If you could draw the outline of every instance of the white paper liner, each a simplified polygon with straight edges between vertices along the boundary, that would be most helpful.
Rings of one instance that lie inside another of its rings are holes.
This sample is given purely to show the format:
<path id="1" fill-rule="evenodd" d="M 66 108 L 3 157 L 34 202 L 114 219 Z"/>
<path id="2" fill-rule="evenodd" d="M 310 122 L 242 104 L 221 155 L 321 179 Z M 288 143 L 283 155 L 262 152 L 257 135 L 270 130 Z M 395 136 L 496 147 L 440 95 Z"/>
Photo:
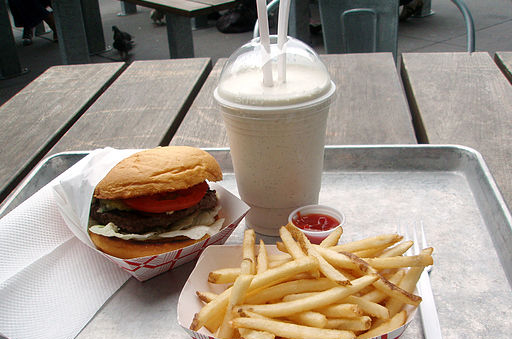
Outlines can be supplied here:
<path id="1" fill-rule="evenodd" d="M 214 183 L 209 183 L 210 187 L 218 192 L 219 202 L 222 208 L 219 213 L 220 217 L 225 219 L 221 231 L 202 241 L 180 249 L 162 254 L 130 259 L 122 259 L 108 255 L 96 249 L 88 234 L 89 215 L 92 196 L 95 187 L 108 172 L 114 166 L 121 160 L 138 150 L 118 150 L 110 148 L 106 148 L 93 151 L 81 161 L 62 177 L 53 187 L 57 204 L 64 220 L 73 234 L 85 244 L 115 263 L 140 281 L 144 281 L 171 269 L 196 259 L 206 247 L 212 244 L 223 244 L 249 210 L 249 206 L 226 190 L 221 185 Z"/>
<path id="2" fill-rule="evenodd" d="M 239 266 L 242 259 L 242 245 L 229 245 L 225 246 L 210 246 L 202 253 L 197 262 L 195 267 L 184 286 L 180 295 L 178 303 L 177 314 L 178 322 L 183 329 L 194 339 L 217 339 L 206 328 L 202 328 L 198 331 L 194 331 L 189 328 L 193 320 L 194 315 L 200 311 L 204 304 L 199 299 L 196 294 L 196 291 L 210 291 L 218 294 L 224 290 L 223 286 L 208 283 L 208 273 L 214 270 L 222 268 Z M 404 325 L 386 334 L 372 338 L 375 339 L 394 339 L 400 337 L 414 317 L 416 310 L 412 312 L 408 311 L 408 319 Z M 266 245 L 268 254 L 275 254 L 280 253 L 275 245 Z"/>

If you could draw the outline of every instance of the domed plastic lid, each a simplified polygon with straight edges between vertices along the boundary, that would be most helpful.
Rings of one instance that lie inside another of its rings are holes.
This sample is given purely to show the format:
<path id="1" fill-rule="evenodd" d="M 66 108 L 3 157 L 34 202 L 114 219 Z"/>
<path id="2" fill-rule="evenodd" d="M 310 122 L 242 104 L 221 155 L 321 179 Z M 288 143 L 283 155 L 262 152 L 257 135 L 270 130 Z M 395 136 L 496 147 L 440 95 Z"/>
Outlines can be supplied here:
<path id="1" fill-rule="evenodd" d="M 286 106 L 300 104 L 326 96 L 330 96 L 334 90 L 335 86 L 331 81 L 328 71 L 313 49 L 299 40 L 289 37 L 282 50 L 277 47 L 277 36 L 270 36 L 270 56 L 265 52 L 257 37 L 235 51 L 228 60 L 221 73 L 218 86 L 215 92 L 215 97 L 221 104 L 229 106 Z M 267 62 L 271 63 L 272 75 L 272 86 L 263 85 L 263 65 Z M 278 81 L 278 69 L 279 59 L 283 57 L 283 51 L 286 62 L 286 82 Z"/>

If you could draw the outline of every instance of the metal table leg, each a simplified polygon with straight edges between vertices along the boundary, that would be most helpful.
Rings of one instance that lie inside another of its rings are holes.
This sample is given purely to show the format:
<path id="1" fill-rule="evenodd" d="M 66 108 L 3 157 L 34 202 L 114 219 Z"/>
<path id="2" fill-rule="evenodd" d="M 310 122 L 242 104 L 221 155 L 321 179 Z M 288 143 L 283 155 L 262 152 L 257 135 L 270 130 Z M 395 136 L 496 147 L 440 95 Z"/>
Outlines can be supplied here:
<path id="1" fill-rule="evenodd" d="M 166 13 L 166 20 L 170 57 L 171 58 L 187 58 L 194 57 L 194 53 L 192 31 L 191 18 L 185 17 L 171 13 Z"/>
<path id="2" fill-rule="evenodd" d="M 206 15 L 202 15 L 204 16 L 198 16 L 191 19 L 192 21 L 192 29 L 194 30 L 208 27 L 208 16 Z"/>
<path id="3" fill-rule="evenodd" d="M 414 17 L 418 18 L 430 16 L 435 14 L 435 13 L 431 8 L 431 0 L 423 0 L 423 6 L 420 14 L 418 15 L 414 15 Z"/>
<path id="4" fill-rule="evenodd" d="M 137 12 L 137 5 L 132 3 L 124 2 L 126 1 L 121 1 L 121 12 L 116 15 L 120 16 L 124 16 L 134 14 L 138 13 Z"/>
<path id="5" fill-rule="evenodd" d="M 82 12 L 81 4 L 80 0 L 58 0 L 52 2 L 52 7 L 54 11 L 57 32 L 59 39 L 59 45 L 60 53 L 63 64 L 71 64 L 90 63 L 88 44 L 86 34 Z"/>
<path id="6" fill-rule="evenodd" d="M 98 0 L 81 0 L 83 20 L 84 20 L 84 27 L 85 29 L 89 52 L 91 54 L 97 54 L 106 51 L 106 47 L 99 5 Z"/>
<path id="7" fill-rule="evenodd" d="M 310 19 L 309 0 L 292 0 L 290 3 L 289 31 L 289 35 L 298 39 L 308 44 L 310 43 L 310 39 L 309 24 Z"/>

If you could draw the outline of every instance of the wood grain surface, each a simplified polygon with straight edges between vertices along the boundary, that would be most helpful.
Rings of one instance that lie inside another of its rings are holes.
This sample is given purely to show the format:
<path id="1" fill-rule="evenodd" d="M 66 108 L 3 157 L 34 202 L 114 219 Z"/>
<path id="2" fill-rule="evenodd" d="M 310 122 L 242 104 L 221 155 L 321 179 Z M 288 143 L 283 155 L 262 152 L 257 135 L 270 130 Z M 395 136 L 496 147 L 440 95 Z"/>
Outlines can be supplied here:
<path id="1" fill-rule="evenodd" d="M 187 17 L 194 17 L 199 15 L 203 15 L 229 8 L 234 6 L 235 0 L 177 0 L 124 0 L 124 1 L 145 7 L 153 8 L 167 13 L 168 12 Z"/>
<path id="2" fill-rule="evenodd" d="M 175 145 L 187 145 L 199 147 L 228 147 L 228 141 L 225 129 L 220 112 L 213 98 L 213 92 L 217 84 L 219 76 L 226 59 L 219 59 L 213 68 L 200 91 L 183 120 L 171 141 L 170 144 Z"/>
<path id="3" fill-rule="evenodd" d="M 334 145 L 351 144 L 409 144 L 416 143 L 414 132 L 407 103 L 391 53 L 368 54 L 322 55 L 322 59 L 326 65 L 337 88 L 334 101 L 329 115 L 326 134 L 326 144 Z M 181 145 L 192 145 L 200 147 L 228 147 L 229 145 L 221 115 L 212 95 L 217 84 L 220 73 L 226 60 L 222 59 L 217 62 L 204 85 L 172 140 L 170 144 Z"/>
<path id="4" fill-rule="evenodd" d="M 422 142 L 436 144 L 458 144 L 474 148 L 482 154 L 510 207 L 512 200 L 512 134 L 512 87 L 488 54 L 484 52 L 470 53 L 403 54 L 402 74 L 417 126 L 420 131 Z"/>
<path id="5" fill-rule="evenodd" d="M 495 58 L 494 58 L 496 63 L 507 78 L 511 83 L 512 81 L 512 52 L 496 52 L 495 54 Z"/>
<path id="6" fill-rule="evenodd" d="M 143 0 L 128 0 L 127 2 L 135 3 L 135 4 L 146 7 L 160 9 L 167 11 L 173 12 L 177 14 L 188 15 L 187 11 L 188 12 L 192 12 L 194 11 L 211 7 L 210 5 L 192 1 L 184 0 L 157 0 L 153 1 Z"/>
<path id="7" fill-rule="evenodd" d="M 148 148 L 168 144 L 195 96 L 203 83 L 211 67 L 211 62 L 209 58 L 197 58 L 150 61 L 137 61 L 131 64 L 100 98 L 86 111 L 82 117 L 62 138 L 49 153 L 76 150 L 89 150 L 108 146 L 118 148 Z"/>
<path id="8" fill-rule="evenodd" d="M 326 144 L 354 145 L 359 144 L 415 144 L 416 140 L 407 102 L 391 52 L 366 54 L 322 55 L 322 59 L 325 63 L 337 87 L 335 100 L 328 119 L 326 139 Z"/>
<path id="9" fill-rule="evenodd" d="M 27 173 L 36 164 L 88 107 L 105 89 L 123 68 L 124 63 L 107 63 L 103 64 L 71 65 L 51 67 L 17 94 L 0 108 L 0 115 L 2 130 L 0 134 L 0 143 L 2 147 L 0 154 L 0 202 Z"/>

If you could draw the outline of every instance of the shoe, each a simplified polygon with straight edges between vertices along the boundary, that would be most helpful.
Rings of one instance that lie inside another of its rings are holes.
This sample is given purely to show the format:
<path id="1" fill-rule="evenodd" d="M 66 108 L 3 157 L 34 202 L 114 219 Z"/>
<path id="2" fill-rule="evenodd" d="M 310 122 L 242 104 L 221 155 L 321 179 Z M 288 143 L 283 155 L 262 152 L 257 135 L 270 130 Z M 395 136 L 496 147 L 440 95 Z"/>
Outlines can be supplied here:
<path id="1" fill-rule="evenodd" d="M 246 6 L 242 3 L 239 3 L 234 9 L 230 10 L 219 18 L 216 23 L 216 26 L 219 31 L 223 33 L 240 33 L 252 31 L 257 20 L 256 11 Z"/>
<path id="2" fill-rule="evenodd" d="M 208 20 L 216 21 L 217 20 L 221 17 L 221 14 L 218 12 L 214 12 L 207 15 Z"/>
<path id="3" fill-rule="evenodd" d="M 161 26 L 165 25 L 165 21 L 164 23 L 165 17 L 165 13 L 161 11 L 154 9 L 153 9 L 150 14 L 150 17 L 154 24 Z"/>
<path id="4" fill-rule="evenodd" d="M 402 10 L 399 16 L 399 21 L 406 21 L 409 17 L 414 16 L 420 16 L 422 11 L 423 5 L 423 0 L 414 0 L 409 3 L 403 6 Z"/>
<path id="5" fill-rule="evenodd" d="M 32 43 L 33 32 L 32 28 L 24 28 L 23 31 L 22 37 L 23 41 L 23 45 L 26 46 L 31 45 Z"/>

